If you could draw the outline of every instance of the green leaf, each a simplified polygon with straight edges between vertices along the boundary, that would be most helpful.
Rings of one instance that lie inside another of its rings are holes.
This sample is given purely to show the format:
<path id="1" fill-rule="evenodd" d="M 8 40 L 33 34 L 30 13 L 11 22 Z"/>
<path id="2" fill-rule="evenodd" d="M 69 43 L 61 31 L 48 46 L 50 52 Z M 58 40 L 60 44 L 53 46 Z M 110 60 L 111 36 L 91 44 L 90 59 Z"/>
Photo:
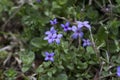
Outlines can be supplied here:
<path id="1" fill-rule="evenodd" d="M 113 59 L 117 62 L 116 63 L 120 64 L 120 57 L 116 57 Z"/>
<path id="2" fill-rule="evenodd" d="M 74 65 L 72 63 L 68 65 L 67 64 L 67 69 L 68 67 L 71 71 L 72 70 L 74 69 Z"/>
<path id="3" fill-rule="evenodd" d="M 57 0 L 58 4 L 63 5 L 68 1 L 66 0 Z"/>
<path id="4" fill-rule="evenodd" d="M 46 68 L 50 66 L 51 64 L 51 62 L 49 61 L 47 62 L 43 62 L 43 66 Z"/>
<path id="5" fill-rule="evenodd" d="M 9 69 L 4 72 L 5 76 L 8 76 L 6 77 L 11 78 L 11 80 L 16 78 L 15 77 L 17 74 L 17 72 L 13 69 L 11 68 Z"/>
<path id="6" fill-rule="evenodd" d="M 42 45 L 41 40 L 41 38 L 35 38 L 33 39 L 32 39 L 30 43 L 31 43 L 32 46 L 39 48 L 41 48 L 41 43 Z"/>
<path id="7" fill-rule="evenodd" d="M 116 0 L 117 3 L 120 4 L 120 0 Z"/>
<path id="8" fill-rule="evenodd" d="M 37 38 L 32 39 L 30 43 L 31 45 L 37 48 L 42 48 L 47 45 L 46 41 L 42 39 L 44 38 L 43 37 L 39 38 L 40 37 L 35 37 Z"/>
<path id="9" fill-rule="evenodd" d="M 87 52 L 90 53 L 95 53 L 92 47 L 90 46 L 87 47 Z"/>
<path id="10" fill-rule="evenodd" d="M 112 52 L 116 52 L 117 50 L 117 46 L 113 40 L 108 40 L 108 44 L 109 44 L 108 48 L 111 50 L 108 51 Z"/>
<path id="11" fill-rule="evenodd" d="M 97 20 L 95 19 L 98 18 L 99 14 L 98 14 L 97 10 L 93 9 L 93 7 L 88 7 L 86 14 L 87 16 L 88 17 L 93 20 Z"/>
<path id="12" fill-rule="evenodd" d="M 50 77 L 52 77 L 52 72 L 47 72 L 47 75 Z"/>
<path id="13" fill-rule="evenodd" d="M 39 77 L 38 80 L 55 80 L 54 77 L 50 77 L 47 75 L 43 75 Z"/>
<path id="14" fill-rule="evenodd" d="M 0 51 L 0 59 L 4 59 L 8 56 L 8 52 L 6 51 Z"/>
<path id="15" fill-rule="evenodd" d="M 96 36 L 99 41 L 98 43 L 100 46 L 101 43 L 105 43 L 105 41 L 107 38 L 108 33 L 109 33 L 106 26 L 105 25 L 103 26 L 105 27 L 101 26 L 98 31 Z"/>
<path id="16" fill-rule="evenodd" d="M 69 46 L 68 42 L 61 42 L 62 45 L 61 46 L 66 54 L 68 53 L 68 44 Z"/>
<path id="17" fill-rule="evenodd" d="M 25 72 L 30 68 L 33 61 L 35 57 L 34 53 L 31 51 L 25 51 L 20 53 L 20 58 L 22 61 L 23 62 L 22 71 Z"/>
<path id="18" fill-rule="evenodd" d="M 116 51 L 119 52 L 120 50 L 119 41 L 115 40 L 114 40 L 116 47 Z"/>
<path id="19" fill-rule="evenodd" d="M 63 74 L 59 74 L 55 79 L 56 80 L 68 80 L 68 78 L 66 74 L 64 72 Z"/>
<path id="20" fill-rule="evenodd" d="M 53 1 L 52 4 L 52 9 L 56 9 L 59 8 L 57 9 L 61 8 L 60 4 L 59 6 L 57 2 Z"/>
<path id="21" fill-rule="evenodd" d="M 64 66 L 60 65 L 57 67 L 60 69 L 64 69 Z"/>
<path id="22" fill-rule="evenodd" d="M 28 70 L 29 70 L 29 69 L 31 65 L 23 65 L 22 67 L 22 71 L 25 72 Z"/>
<path id="23" fill-rule="evenodd" d="M 44 70 L 44 68 L 40 65 L 36 70 L 37 73 L 42 73 Z"/>

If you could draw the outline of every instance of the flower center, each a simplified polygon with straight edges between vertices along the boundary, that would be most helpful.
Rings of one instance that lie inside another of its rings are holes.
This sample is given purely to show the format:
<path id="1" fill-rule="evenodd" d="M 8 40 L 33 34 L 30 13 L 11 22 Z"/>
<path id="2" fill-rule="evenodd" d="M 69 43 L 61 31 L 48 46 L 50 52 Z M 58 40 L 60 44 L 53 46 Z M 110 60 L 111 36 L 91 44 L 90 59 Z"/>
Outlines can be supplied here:
<path id="1" fill-rule="evenodd" d="M 69 27 L 65 26 L 65 30 L 66 29 Z"/>
<path id="2" fill-rule="evenodd" d="M 48 54 L 48 58 L 51 58 L 53 56 L 49 55 Z"/>
<path id="3" fill-rule="evenodd" d="M 80 33 L 80 30 L 75 31 L 78 33 Z"/>

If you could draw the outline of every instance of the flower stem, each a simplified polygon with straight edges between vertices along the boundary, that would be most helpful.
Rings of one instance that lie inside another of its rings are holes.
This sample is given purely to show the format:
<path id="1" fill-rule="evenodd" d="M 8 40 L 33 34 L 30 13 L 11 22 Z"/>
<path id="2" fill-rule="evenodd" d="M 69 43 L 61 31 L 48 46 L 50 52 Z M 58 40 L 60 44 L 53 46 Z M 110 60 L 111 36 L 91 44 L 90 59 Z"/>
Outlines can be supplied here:
<path id="1" fill-rule="evenodd" d="M 91 29 L 89 29 L 90 33 L 91 40 L 92 42 L 93 48 L 97 56 L 97 57 L 101 57 L 99 55 L 99 51 L 96 46 L 94 40 Z"/>

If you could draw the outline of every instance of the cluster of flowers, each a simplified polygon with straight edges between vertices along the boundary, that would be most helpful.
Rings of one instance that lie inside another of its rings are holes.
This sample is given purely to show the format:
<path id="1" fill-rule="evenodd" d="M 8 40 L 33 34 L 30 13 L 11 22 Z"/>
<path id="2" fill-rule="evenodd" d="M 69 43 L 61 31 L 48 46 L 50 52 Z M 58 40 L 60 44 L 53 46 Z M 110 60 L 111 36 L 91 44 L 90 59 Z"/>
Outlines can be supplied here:
<path id="1" fill-rule="evenodd" d="M 61 39 L 63 35 L 61 34 L 57 34 L 57 32 L 54 28 L 54 24 L 55 26 L 58 22 L 57 23 L 57 19 L 52 20 L 54 21 L 50 20 L 50 24 L 53 26 L 50 28 L 50 31 L 46 31 L 45 34 L 47 35 L 44 39 L 44 40 L 48 40 L 48 43 L 51 44 L 51 43 L 56 42 L 58 45 L 60 43 L 60 39 Z M 45 60 L 48 61 L 52 61 L 53 63 L 54 59 L 53 56 L 54 58 L 54 53 L 53 52 L 49 53 L 50 52 L 45 52 L 45 57 L 46 55 Z"/>
<path id="2" fill-rule="evenodd" d="M 81 38 L 83 42 L 83 47 L 88 46 L 92 45 L 91 44 L 90 40 L 88 39 L 82 39 L 83 37 L 84 33 L 82 32 L 82 28 L 85 27 L 89 29 L 91 29 L 91 26 L 90 26 L 88 21 L 80 22 L 82 21 L 77 21 L 75 22 L 79 25 L 76 26 L 72 26 L 72 31 L 74 32 L 72 36 L 73 39 L 75 39 L 79 37 Z"/>
<path id="3" fill-rule="evenodd" d="M 83 38 L 84 33 L 82 31 L 82 27 L 87 27 L 85 28 L 91 29 L 91 26 L 90 26 L 88 21 L 80 22 L 82 21 L 77 21 L 75 22 L 79 25 L 70 27 L 70 23 L 68 22 L 65 24 L 61 24 L 61 26 L 64 30 L 65 32 L 71 30 L 75 33 L 72 34 L 72 38 L 74 39 L 77 39 L 78 37 Z M 88 46 L 92 45 L 91 44 L 90 40 L 88 39 L 82 39 L 83 43 L 83 47 Z"/>
<path id="4" fill-rule="evenodd" d="M 82 31 L 82 27 L 85 27 L 89 29 L 90 31 L 91 27 L 92 26 L 90 26 L 88 21 L 80 22 L 82 21 L 77 21 L 75 22 L 79 25 L 75 26 L 71 26 L 73 27 L 71 29 L 70 24 L 69 22 L 66 22 L 66 24 L 61 24 L 61 26 L 64 30 L 66 32 L 71 30 L 75 33 L 72 34 L 72 38 L 75 39 L 79 38 L 78 37 L 82 38 L 84 34 Z M 55 27 L 51 27 L 50 31 L 46 31 L 45 34 L 47 35 L 44 39 L 44 40 L 48 40 L 49 45 L 50 44 L 54 42 L 55 41 L 58 45 L 60 42 L 60 40 L 63 35 L 61 34 L 57 34 L 57 31 L 53 28 Z M 46 55 L 45 60 L 48 61 L 48 60 L 53 62 L 54 60 L 53 56 L 54 58 L 54 54 L 52 51 L 51 53 L 45 52 L 45 57 Z M 83 43 L 83 47 L 91 45 L 91 43 L 89 39 L 82 39 Z M 52 20 L 54 21 L 50 20 L 51 25 L 53 25 L 57 24 L 57 19 Z M 117 69 L 117 76 L 119 76 L 120 78 L 120 66 L 118 66 Z M 41 0 L 36 0 L 37 2 L 41 2 Z M 106 11 L 108 11 L 108 8 L 106 8 Z"/>
<path id="5" fill-rule="evenodd" d="M 75 39 L 79 38 L 80 37 L 81 38 L 83 42 L 83 47 L 90 46 L 91 44 L 90 40 L 88 39 L 82 39 L 83 37 L 84 33 L 82 32 L 82 28 L 85 27 L 89 29 L 91 29 L 91 27 L 88 21 L 80 22 L 82 21 L 76 21 L 77 25 L 78 26 L 74 26 L 70 27 L 70 23 L 68 22 L 64 23 L 66 24 L 61 24 L 61 26 L 65 32 L 69 31 L 73 31 L 75 33 L 72 34 L 72 38 Z M 53 19 L 55 20 L 50 20 L 50 23 L 52 26 L 49 31 L 47 31 L 45 32 L 46 38 L 45 36 L 44 40 L 47 40 L 50 45 L 52 43 L 55 42 L 58 44 L 60 43 L 60 39 L 61 39 L 63 35 L 62 34 L 58 34 L 54 27 L 55 24 L 56 26 L 57 22 L 58 24 L 57 19 Z M 45 59 L 46 61 L 50 60 L 48 61 L 54 61 L 54 57 L 53 59 L 54 55 L 53 51 L 52 53 L 45 52 L 45 57 L 46 55 Z"/>
<path id="6" fill-rule="evenodd" d="M 83 47 L 88 46 L 92 45 L 91 44 L 90 40 L 88 39 L 82 39 L 83 37 L 84 33 L 82 31 L 82 27 L 85 27 L 90 30 L 91 28 L 91 26 L 90 26 L 88 21 L 80 22 L 82 21 L 79 21 L 75 22 L 79 25 L 70 27 L 70 23 L 68 22 L 65 23 L 67 24 L 61 24 L 61 26 L 64 30 L 65 32 L 69 31 L 73 31 L 75 33 L 72 34 L 72 38 L 75 39 L 79 38 L 80 37 L 81 38 L 83 42 Z M 57 34 L 57 31 L 53 28 L 55 27 L 51 27 L 50 31 L 46 31 L 45 34 L 47 35 L 44 39 L 44 40 L 48 40 L 49 45 L 50 44 L 54 42 L 55 41 L 58 45 L 60 42 L 60 40 L 63 35 L 61 34 Z M 45 61 L 49 61 L 53 62 L 54 61 L 54 57 L 53 59 L 54 56 L 54 53 L 53 52 L 49 53 L 50 52 L 45 52 Z M 53 25 L 57 24 L 57 20 L 55 18 L 52 22 L 52 20 L 50 21 L 51 25 Z M 119 76 L 120 78 L 120 66 L 118 66 L 117 69 L 117 76 Z"/>
<path id="7" fill-rule="evenodd" d="M 49 45 L 50 44 L 54 42 L 56 42 L 58 45 L 60 42 L 60 40 L 63 35 L 61 34 L 57 34 L 57 32 L 54 28 L 54 27 L 55 26 L 51 27 L 50 31 L 46 31 L 45 34 L 47 35 L 44 39 L 44 40 L 48 40 Z M 50 21 L 52 25 L 53 25 L 57 24 L 56 18 L 54 21 Z"/>

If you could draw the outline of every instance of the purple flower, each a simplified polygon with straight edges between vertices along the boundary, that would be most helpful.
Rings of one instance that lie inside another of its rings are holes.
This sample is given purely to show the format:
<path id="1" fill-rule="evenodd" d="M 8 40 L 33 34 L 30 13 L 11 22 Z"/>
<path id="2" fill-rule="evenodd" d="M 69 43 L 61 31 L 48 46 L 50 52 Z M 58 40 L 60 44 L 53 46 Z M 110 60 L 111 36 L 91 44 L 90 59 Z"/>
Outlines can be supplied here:
<path id="1" fill-rule="evenodd" d="M 64 30 L 65 32 L 72 29 L 70 27 L 69 28 L 70 24 L 69 22 L 66 22 L 66 24 L 61 24 L 61 26 Z"/>
<path id="2" fill-rule="evenodd" d="M 60 42 L 60 40 L 63 35 L 61 34 L 51 34 L 47 35 L 44 39 L 44 40 L 48 40 L 49 45 L 50 44 L 54 42 L 55 41 L 58 45 Z"/>
<path id="3" fill-rule="evenodd" d="M 90 40 L 88 39 L 83 39 L 83 47 L 90 46 L 91 44 Z"/>
<path id="4" fill-rule="evenodd" d="M 53 51 L 52 53 L 45 52 L 45 61 L 52 61 L 53 63 L 54 59 L 53 57 L 54 55 Z"/>
<path id="5" fill-rule="evenodd" d="M 56 17 L 54 20 L 50 20 L 50 24 L 53 25 L 57 24 L 58 23 Z"/>
<path id="6" fill-rule="evenodd" d="M 89 29 L 91 29 L 91 27 L 88 21 L 80 22 L 82 21 L 76 21 L 78 25 L 80 28 L 85 27 Z"/>
<path id="7" fill-rule="evenodd" d="M 82 33 L 81 28 L 74 26 L 72 26 L 72 31 L 75 33 L 72 34 L 72 38 L 75 39 L 79 37 L 82 38 L 83 36 L 83 31 Z"/>
<path id="8" fill-rule="evenodd" d="M 120 66 L 118 66 L 117 69 L 117 76 L 119 76 L 120 78 Z"/>
<path id="9" fill-rule="evenodd" d="M 46 31 L 45 34 L 47 35 L 52 34 L 56 34 L 57 31 L 53 28 L 55 27 L 51 27 L 50 30 L 51 31 Z"/>
<path id="10" fill-rule="evenodd" d="M 44 38 L 44 40 L 48 40 L 49 45 L 50 44 L 53 43 L 54 40 L 53 35 L 54 34 L 50 34 Z"/>
<path id="11" fill-rule="evenodd" d="M 63 35 L 62 34 L 58 34 L 56 33 L 57 31 L 53 28 L 55 27 L 51 27 L 50 31 L 47 31 L 44 33 L 48 36 L 44 37 L 44 40 L 48 40 L 49 45 L 50 44 L 54 42 L 55 41 L 58 45 L 60 42 L 60 40 Z"/>
<path id="12" fill-rule="evenodd" d="M 106 11 L 109 11 L 109 8 L 105 8 Z"/>
<path id="13" fill-rule="evenodd" d="M 36 0 L 37 2 L 41 2 L 41 0 Z"/>
<path id="14" fill-rule="evenodd" d="M 61 34 L 54 34 L 53 37 L 54 37 L 54 41 L 58 44 L 60 43 L 60 40 L 63 35 Z"/>

